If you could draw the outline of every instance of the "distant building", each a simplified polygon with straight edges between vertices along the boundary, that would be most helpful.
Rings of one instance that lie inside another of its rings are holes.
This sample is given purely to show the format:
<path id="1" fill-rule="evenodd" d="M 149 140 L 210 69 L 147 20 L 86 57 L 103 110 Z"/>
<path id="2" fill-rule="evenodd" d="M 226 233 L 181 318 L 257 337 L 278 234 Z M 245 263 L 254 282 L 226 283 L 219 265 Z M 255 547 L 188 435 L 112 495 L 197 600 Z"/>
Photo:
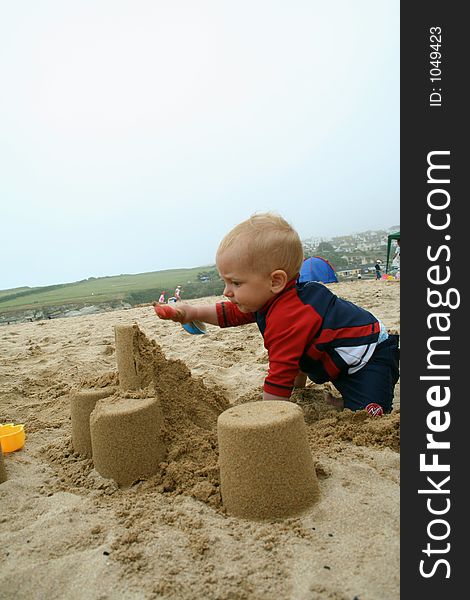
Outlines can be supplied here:
<path id="1" fill-rule="evenodd" d="M 337 271 L 337 275 L 342 278 L 347 278 L 356 277 L 356 279 L 359 274 L 361 274 L 361 269 L 359 268 L 352 268 L 354 269 L 349 269 L 345 270 Z"/>

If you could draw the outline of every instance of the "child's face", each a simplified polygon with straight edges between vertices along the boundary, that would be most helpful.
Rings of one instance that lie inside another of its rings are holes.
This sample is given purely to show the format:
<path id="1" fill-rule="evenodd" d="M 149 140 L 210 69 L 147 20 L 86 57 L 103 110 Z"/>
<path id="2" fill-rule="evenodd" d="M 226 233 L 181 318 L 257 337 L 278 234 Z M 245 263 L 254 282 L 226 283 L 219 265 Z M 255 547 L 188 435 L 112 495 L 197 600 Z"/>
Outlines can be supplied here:
<path id="1" fill-rule="evenodd" d="M 273 296 L 271 275 L 258 273 L 245 269 L 243 265 L 243 254 L 234 249 L 230 248 L 217 256 L 217 267 L 221 277 L 225 281 L 225 286 L 223 294 L 243 312 L 254 312 L 260 309 Z"/>

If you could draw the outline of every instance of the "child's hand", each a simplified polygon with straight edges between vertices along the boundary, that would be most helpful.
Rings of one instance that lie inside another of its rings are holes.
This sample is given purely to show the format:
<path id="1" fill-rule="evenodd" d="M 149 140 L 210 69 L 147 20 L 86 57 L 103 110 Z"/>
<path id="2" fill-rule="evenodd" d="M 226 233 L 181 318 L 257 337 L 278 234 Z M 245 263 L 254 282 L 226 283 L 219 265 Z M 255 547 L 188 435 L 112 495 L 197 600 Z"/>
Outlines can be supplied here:
<path id="1" fill-rule="evenodd" d="M 177 320 L 178 311 L 172 307 L 168 305 L 158 305 L 154 304 L 154 309 L 158 317 L 165 320 L 169 319 L 172 320 Z"/>
<path id="2" fill-rule="evenodd" d="M 187 323 L 193 320 L 192 311 L 192 307 L 185 305 L 180 305 L 177 309 L 169 305 L 162 305 L 154 304 L 154 309 L 159 318 L 165 320 L 170 320 L 181 323 Z"/>

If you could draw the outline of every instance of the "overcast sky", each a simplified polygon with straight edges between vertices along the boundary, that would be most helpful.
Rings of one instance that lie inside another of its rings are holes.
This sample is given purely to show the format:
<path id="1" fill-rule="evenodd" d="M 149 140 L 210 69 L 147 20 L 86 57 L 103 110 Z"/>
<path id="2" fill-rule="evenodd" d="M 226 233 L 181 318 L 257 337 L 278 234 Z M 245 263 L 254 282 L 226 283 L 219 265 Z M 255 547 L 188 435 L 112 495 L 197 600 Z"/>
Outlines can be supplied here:
<path id="1" fill-rule="evenodd" d="M 59 0 L 0 0 L 0 198 L 1 202 L 0 289 L 68 282 L 90 277 L 213 264 L 217 243 L 232 226 L 256 212 L 274 209 L 295 225 L 302 238 L 345 234 L 399 224 L 399 0 L 304 0 L 82 0 L 78 2 Z"/>

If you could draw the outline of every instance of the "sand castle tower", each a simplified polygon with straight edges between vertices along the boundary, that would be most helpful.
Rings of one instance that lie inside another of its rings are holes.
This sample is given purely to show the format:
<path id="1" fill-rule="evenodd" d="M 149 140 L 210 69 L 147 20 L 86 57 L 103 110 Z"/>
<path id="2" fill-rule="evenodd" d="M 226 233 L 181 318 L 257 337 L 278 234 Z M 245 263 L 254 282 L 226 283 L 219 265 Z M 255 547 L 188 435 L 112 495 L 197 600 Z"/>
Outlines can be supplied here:
<path id="1" fill-rule="evenodd" d="M 129 485 L 140 478 L 154 474 L 159 470 L 159 464 L 163 461 L 166 451 L 160 433 L 163 426 L 163 416 L 159 401 L 155 398 L 132 399 L 119 397 L 110 399 L 100 400 L 91 415 L 90 424 L 94 467 L 104 478 L 112 478 L 120 485 Z"/>
<path id="2" fill-rule="evenodd" d="M 318 497 L 318 483 L 313 460 L 309 447 L 303 413 L 300 407 L 288 401 L 258 401 L 235 406 L 222 413 L 218 419 L 219 460 L 222 500 L 228 514 L 255 520 L 283 518 L 299 514 L 313 504 Z"/>
<path id="3" fill-rule="evenodd" d="M 142 390 L 151 382 L 151 376 L 140 354 L 139 341 L 141 333 L 137 325 L 115 327 L 116 356 L 119 374 L 119 390 L 115 387 L 82 390 L 71 397 L 70 402 L 72 422 L 72 442 L 74 450 L 87 457 L 92 457 L 95 468 L 103 477 L 113 479 L 120 485 L 126 486 L 141 478 L 157 473 L 166 451 L 162 436 L 163 416 L 159 400 L 153 395 L 149 397 L 142 397 Z"/>
<path id="4" fill-rule="evenodd" d="M 141 351 L 139 342 L 141 333 L 137 325 L 125 326 L 115 325 L 115 334 L 116 356 L 119 377 L 119 381 L 120 389 L 124 391 L 134 390 L 138 390 L 145 387 L 150 383 L 148 371 L 145 367 L 145 361 L 141 355 Z"/>
<path id="5" fill-rule="evenodd" d="M 82 390 L 70 397 L 70 405 L 72 425 L 72 442 L 74 450 L 80 454 L 89 458 L 92 458 L 92 450 L 90 428 L 90 416 L 98 400 L 105 398 L 111 395 L 116 391 L 117 387 L 109 387 L 101 389 L 92 389 Z"/>

